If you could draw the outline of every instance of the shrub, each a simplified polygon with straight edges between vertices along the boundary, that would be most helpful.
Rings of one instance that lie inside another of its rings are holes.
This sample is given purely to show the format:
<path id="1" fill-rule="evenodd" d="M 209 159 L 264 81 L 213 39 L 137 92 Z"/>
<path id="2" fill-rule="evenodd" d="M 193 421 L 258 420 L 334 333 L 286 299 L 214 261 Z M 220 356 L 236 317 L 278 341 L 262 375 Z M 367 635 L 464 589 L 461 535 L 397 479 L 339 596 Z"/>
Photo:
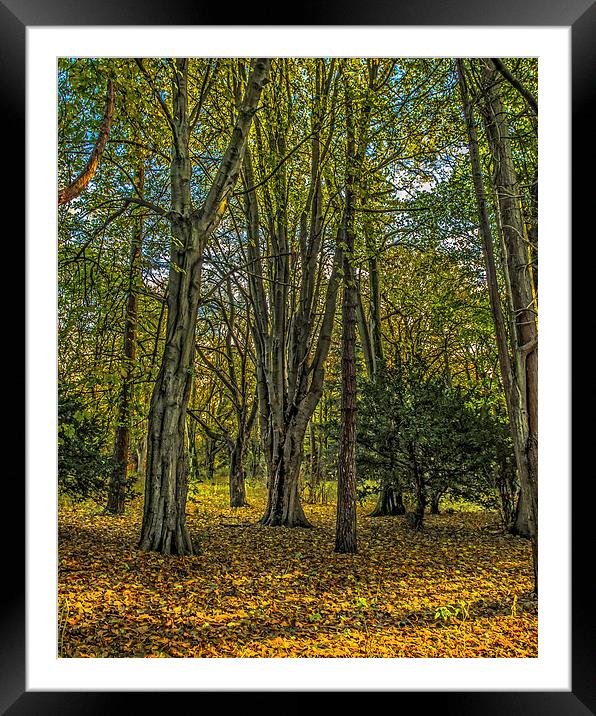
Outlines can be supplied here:
<path id="1" fill-rule="evenodd" d="M 108 476 L 112 465 L 112 457 L 105 454 L 106 437 L 103 433 L 98 420 L 85 409 L 83 402 L 78 396 L 65 394 L 60 392 L 58 404 L 58 484 L 60 492 L 76 499 L 92 498 L 98 501 L 105 497 Z"/>

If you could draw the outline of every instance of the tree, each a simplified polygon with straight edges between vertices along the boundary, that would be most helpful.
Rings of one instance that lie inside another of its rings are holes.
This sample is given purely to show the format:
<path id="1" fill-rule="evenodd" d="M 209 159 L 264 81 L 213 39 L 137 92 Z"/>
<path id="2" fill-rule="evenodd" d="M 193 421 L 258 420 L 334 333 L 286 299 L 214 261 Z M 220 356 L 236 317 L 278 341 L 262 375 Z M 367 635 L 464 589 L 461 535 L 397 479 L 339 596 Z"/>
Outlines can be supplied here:
<path id="1" fill-rule="evenodd" d="M 480 394 L 462 388 L 447 385 L 442 377 L 426 378 L 418 365 L 398 368 L 384 371 L 377 380 L 364 382 L 359 408 L 358 468 L 361 482 L 389 480 L 414 496 L 414 508 L 410 514 L 410 523 L 416 529 L 422 529 L 425 510 L 429 502 L 437 508 L 440 497 L 447 493 L 473 501 L 482 501 L 492 490 L 494 472 L 499 468 L 498 461 L 512 452 L 497 416 L 491 413 Z"/>
<path id="2" fill-rule="evenodd" d="M 528 535 L 532 539 L 535 586 L 537 590 L 537 541 L 538 535 L 537 504 L 537 376 L 538 340 L 536 319 L 537 311 L 529 250 L 520 203 L 520 192 L 514 167 L 509 130 L 494 67 L 481 64 L 482 82 L 479 90 L 484 123 L 489 145 L 495 164 L 493 187 L 496 195 L 503 254 L 502 266 L 509 305 L 508 316 L 511 326 L 508 333 L 498 290 L 493 251 L 493 239 L 488 217 L 478 143 L 463 62 L 458 60 L 461 93 L 468 134 L 470 155 L 484 252 L 501 369 L 505 391 L 521 489 L 519 515 L 527 520 Z"/>
<path id="3" fill-rule="evenodd" d="M 130 446 L 131 397 L 137 349 L 138 291 L 141 280 L 140 267 L 144 226 L 144 214 L 137 214 L 130 249 L 130 267 L 125 312 L 125 322 L 123 342 L 123 377 L 119 394 L 113 457 L 113 467 L 110 477 L 106 512 L 113 514 L 123 514 L 125 505 L 125 498 L 128 486 L 128 470 Z M 137 170 L 136 182 L 137 196 L 143 200 L 144 188 L 144 167 L 141 161 Z"/>
<path id="4" fill-rule="evenodd" d="M 231 137 L 212 184 L 200 208 L 194 209 L 191 197 L 192 169 L 189 154 L 189 144 L 191 127 L 188 92 L 188 59 L 179 58 L 172 62 L 172 109 L 162 105 L 172 132 L 171 191 L 171 208 L 168 214 L 173 239 L 168 285 L 168 309 L 165 345 L 159 372 L 152 395 L 148 421 L 147 466 L 143 520 L 139 545 L 141 549 L 184 555 L 193 553 L 193 546 L 185 522 L 187 488 L 186 455 L 184 448 L 185 423 L 195 349 L 195 330 L 201 290 L 201 272 L 203 252 L 211 236 L 221 221 L 224 210 L 239 173 L 249 131 L 269 69 L 269 59 L 258 59 L 254 61 Z"/>
<path id="5" fill-rule="evenodd" d="M 357 292 L 353 265 L 354 259 L 355 237 L 354 220 L 357 183 L 358 160 L 353 122 L 353 105 L 350 88 L 345 80 L 346 154 L 346 174 L 345 203 L 343 225 L 343 258 L 342 351 L 341 430 L 339 448 L 335 551 L 342 553 L 357 553 L 356 516 L 356 397 L 357 393 L 355 344 L 356 340 L 356 314 Z"/>
<path id="6" fill-rule="evenodd" d="M 253 164 L 253 148 L 246 152 L 244 167 L 244 193 L 246 214 L 248 279 L 251 301 L 254 307 L 253 336 L 257 362 L 256 373 L 259 402 L 259 428 L 268 475 L 268 504 L 261 523 L 268 526 L 309 527 L 299 496 L 299 477 L 307 427 L 323 391 L 325 362 L 330 348 L 335 313 L 340 255 L 337 237 L 341 229 L 337 228 L 330 248 L 329 235 L 334 229 L 325 223 L 323 177 L 333 135 L 334 111 L 330 101 L 335 81 L 335 61 L 316 60 L 306 66 L 314 75 L 314 90 L 309 118 L 293 122 L 294 103 L 291 98 L 290 61 L 281 60 L 276 63 L 266 114 L 256 128 L 256 151 L 260 173 L 258 179 Z M 306 196 L 290 194 L 287 162 L 292 153 L 287 144 L 287 134 L 303 128 L 304 120 L 308 121 L 310 130 L 296 144 L 310 140 L 309 164 L 296 169 L 308 185 Z M 291 227 L 289 212 L 290 208 L 295 218 Z M 305 90 L 295 85 L 296 92 Z M 290 195 L 295 201 L 288 205 Z"/>

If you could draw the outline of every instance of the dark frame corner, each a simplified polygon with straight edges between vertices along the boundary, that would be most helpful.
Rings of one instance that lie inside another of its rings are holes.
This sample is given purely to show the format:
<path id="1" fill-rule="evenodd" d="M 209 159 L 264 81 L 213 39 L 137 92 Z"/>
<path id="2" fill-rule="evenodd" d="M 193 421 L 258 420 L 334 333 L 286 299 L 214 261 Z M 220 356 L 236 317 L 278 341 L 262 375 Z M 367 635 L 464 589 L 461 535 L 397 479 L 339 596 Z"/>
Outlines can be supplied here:
<path id="1" fill-rule="evenodd" d="M 334 25 L 340 17 L 345 25 L 442 25 L 557 26 L 572 27 L 572 176 L 573 183 L 572 212 L 574 226 L 589 227 L 582 246 L 580 259 L 573 261 L 573 284 L 572 299 L 577 309 L 571 328 L 581 335 L 587 329 L 577 312 L 583 305 L 577 298 L 581 286 L 590 285 L 593 263 L 586 259 L 585 250 L 593 246 L 594 181 L 580 175 L 584 166 L 593 172 L 594 98 L 596 59 L 596 5 L 593 0 L 501 0 L 500 4 L 481 0 L 456 0 L 455 4 L 434 0 L 419 0 L 415 3 L 398 0 L 390 5 L 380 0 L 364 3 L 307 1 L 300 6 L 300 21 L 255 11 L 251 4 L 236 11 L 236 25 L 250 25 L 264 18 L 277 25 Z M 18 196 L 18 188 L 25 185 L 25 164 L 22 149 L 25 144 L 25 54 L 27 26 L 110 25 L 225 25 L 227 9 L 221 4 L 215 7 L 191 0 L 163 3 L 158 0 L 105 0 L 101 2 L 58 0 L 0 0 L 0 57 L 3 70 L 0 77 L 4 150 L 14 152 L 13 161 L 6 161 L 4 172 L 11 177 L 11 205 Z M 499 716 L 504 714 L 586 716 L 596 713 L 596 634 L 594 614 L 594 570 L 591 564 L 593 537 L 591 526 L 594 501 L 586 498 L 586 492 L 595 480 L 585 479 L 572 496 L 573 539 L 572 568 L 572 691 L 568 692 L 401 692 L 397 706 L 402 709 L 404 697 L 420 699 L 445 714 Z M 25 690 L 25 558 L 24 537 L 20 531 L 3 552 L 5 574 L 9 576 L 2 592 L 0 655 L 0 712 L 16 716 L 32 714 L 91 715 L 109 713 L 117 706 L 139 707 L 139 692 L 34 692 Z M 591 420 L 575 420 L 572 446 L 576 459 L 578 447 L 590 444 Z M 6 504 L 21 506 L 24 515 L 25 498 L 24 483 L 11 478 L 7 469 L 4 483 L 12 492 Z M 588 365 L 590 351 L 573 351 L 573 370 L 592 376 L 594 367 Z M 152 692 L 151 701 L 169 698 L 169 694 Z M 580 555 L 580 545 L 589 547 Z M 585 476 L 575 474 L 576 482 Z"/>

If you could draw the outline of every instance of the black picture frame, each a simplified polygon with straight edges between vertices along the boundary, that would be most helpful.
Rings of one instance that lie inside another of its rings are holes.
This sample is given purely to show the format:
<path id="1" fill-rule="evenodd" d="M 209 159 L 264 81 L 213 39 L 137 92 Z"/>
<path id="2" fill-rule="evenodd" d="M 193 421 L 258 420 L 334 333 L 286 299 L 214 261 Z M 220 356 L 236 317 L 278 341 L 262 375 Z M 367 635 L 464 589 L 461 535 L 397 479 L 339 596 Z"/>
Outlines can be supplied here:
<path id="1" fill-rule="evenodd" d="M 594 72 L 596 68 L 596 6 L 593 0 L 459 0 L 373 1 L 366 3 L 306 0 L 296 10 L 300 17 L 283 17 L 260 4 L 234 6 L 235 25 L 336 25 L 339 18 L 342 25 L 511 26 L 557 26 L 572 27 L 572 204 L 573 226 L 580 236 L 578 226 L 589 232 L 588 240 L 582 241 L 579 259 L 573 259 L 573 305 L 582 308 L 576 297 L 581 286 L 590 285 L 588 253 L 593 243 L 594 182 L 584 179 L 583 170 L 594 167 L 593 126 Z M 229 25 L 230 7 L 218 4 L 187 0 L 165 3 L 155 0 L 93 0 L 0 0 L 0 99 L 4 158 L 11 150 L 15 155 L 6 161 L 4 174 L 9 180 L 3 197 L 10 200 L 10 214 L 18 220 L 17 205 L 24 182 L 25 163 L 21 147 L 25 147 L 25 74 L 26 28 L 30 26 L 183 25 Z M 447 714 L 494 716 L 504 714 L 577 715 L 596 714 L 596 654 L 595 601 L 591 514 L 593 502 L 586 494 L 594 481 L 575 475 L 572 502 L 572 689 L 568 692 L 399 692 L 392 707 L 402 710 L 411 699 L 416 699 L 417 709 L 426 706 Z M 106 714 L 119 707 L 138 709 L 145 692 L 26 691 L 25 667 L 25 538 L 17 519 L 16 528 L 5 525 L 5 533 L 12 536 L 2 547 L 4 586 L 0 593 L 3 602 L 0 617 L 0 711 L 14 716 L 29 714 Z M 17 480 L 13 468 L 5 471 L 5 513 L 25 515 L 25 483 Z M 575 420 L 572 446 L 576 458 L 580 447 L 590 443 L 590 421 Z M 590 357 L 580 344 L 573 354 L 573 371 L 590 376 Z M 173 692 L 150 692 L 153 708 L 164 708 Z M 574 311 L 572 331 L 585 338 L 586 322 Z M 17 263 L 14 240 L 9 243 L 11 266 Z M 191 694 L 196 700 L 192 708 L 205 708 L 200 694 Z M 174 691 L 177 697 L 189 694 Z"/>

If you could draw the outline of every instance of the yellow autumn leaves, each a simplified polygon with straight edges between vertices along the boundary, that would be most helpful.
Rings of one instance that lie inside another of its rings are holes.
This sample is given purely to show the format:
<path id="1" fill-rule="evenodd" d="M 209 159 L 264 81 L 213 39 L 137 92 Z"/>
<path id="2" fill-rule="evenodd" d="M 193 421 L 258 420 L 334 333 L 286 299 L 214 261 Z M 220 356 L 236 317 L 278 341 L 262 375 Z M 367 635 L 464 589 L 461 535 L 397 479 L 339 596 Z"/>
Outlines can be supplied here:
<path id="1" fill-rule="evenodd" d="M 352 657 L 394 658 L 441 657 L 537 657 L 537 607 L 529 596 L 532 585 L 530 544 L 499 531 L 495 514 L 463 513 L 429 516 L 422 533 L 409 531 L 403 518 L 371 518 L 359 507 L 359 553 L 353 556 L 333 554 L 334 506 L 306 506 L 307 515 L 316 527 L 312 530 L 267 528 L 255 525 L 263 509 L 263 493 L 257 490 L 249 495 L 250 508 L 235 511 L 225 506 L 224 496 L 199 492 L 198 500 L 189 506 L 188 524 L 192 534 L 200 539 L 201 551 L 196 557 L 176 558 L 136 550 L 140 511 L 133 504 L 124 518 L 98 516 L 91 506 L 62 507 L 59 516 L 59 655 L 63 657 L 233 657 L 237 658 Z"/>

